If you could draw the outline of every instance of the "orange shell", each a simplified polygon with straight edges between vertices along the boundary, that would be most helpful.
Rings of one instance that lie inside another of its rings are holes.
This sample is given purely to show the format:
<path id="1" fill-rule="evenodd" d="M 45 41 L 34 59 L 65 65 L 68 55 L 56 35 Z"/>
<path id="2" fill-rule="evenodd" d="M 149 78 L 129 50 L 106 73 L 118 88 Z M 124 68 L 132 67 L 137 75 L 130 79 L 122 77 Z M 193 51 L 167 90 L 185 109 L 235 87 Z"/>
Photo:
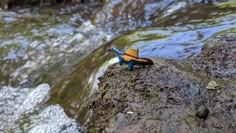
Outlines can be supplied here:
<path id="1" fill-rule="evenodd" d="M 127 54 L 132 56 L 136 58 L 138 58 L 139 49 L 132 49 L 128 48 L 125 52 Z"/>

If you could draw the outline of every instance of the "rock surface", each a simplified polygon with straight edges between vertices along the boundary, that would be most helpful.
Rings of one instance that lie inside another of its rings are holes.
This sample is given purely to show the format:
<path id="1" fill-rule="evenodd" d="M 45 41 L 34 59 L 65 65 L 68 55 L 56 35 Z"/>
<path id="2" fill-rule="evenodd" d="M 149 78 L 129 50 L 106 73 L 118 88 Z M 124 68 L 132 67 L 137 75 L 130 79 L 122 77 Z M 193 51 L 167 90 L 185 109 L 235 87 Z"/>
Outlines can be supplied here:
<path id="1" fill-rule="evenodd" d="M 192 58 L 191 63 L 193 68 L 195 72 L 202 72 L 203 75 L 205 75 L 222 79 L 223 78 L 231 78 L 236 77 L 236 50 L 236 34 L 228 34 L 226 35 L 218 36 L 207 43 L 202 49 L 203 49 L 200 55 L 196 56 L 197 57 Z"/>
<path id="2" fill-rule="evenodd" d="M 183 61 L 179 61 L 163 59 L 154 59 L 154 65 L 146 68 L 136 68 L 133 72 L 128 71 L 126 66 L 112 65 L 100 79 L 99 88 L 95 95 L 93 102 L 91 104 L 92 115 L 90 119 L 84 126 L 84 132 L 135 132 L 222 132 L 227 132 L 232 133 L 236 131 L 236 82 L 235 78 L 236 70 L 236 34 L 227 34 L 208 41 L 199 55 L 188 60 Z M 208 84 L 213 81 L 218 85 L 213 89 L 207 89 Z M 204 119 L 199 118 L 194 114 L 200 112 L 204 112 Z M 202 110 L 201 104 L 206 107 Z"/>
<path id="3" fill-rule="evenodd" d="M 36 126 L 32 128 L 29 132 L 30 133 L 80 133 L 81 131 L 80 127 L 76 121 L 68 117 L 67 116 L 64 112 L 63 108 L 58 105 L 55 105 L 47 107 L 41 114 L 40 114 L 37 122 L 35 122 L 35 124 Z"/>
<path id="4" fill-rule="evenodd" d="M 203 119 L 206 119 L 209 113 L 209 109 L 204 105 L 203 105 L 199 106 L 199 107 L 196 113 L 196 116 Z"/>

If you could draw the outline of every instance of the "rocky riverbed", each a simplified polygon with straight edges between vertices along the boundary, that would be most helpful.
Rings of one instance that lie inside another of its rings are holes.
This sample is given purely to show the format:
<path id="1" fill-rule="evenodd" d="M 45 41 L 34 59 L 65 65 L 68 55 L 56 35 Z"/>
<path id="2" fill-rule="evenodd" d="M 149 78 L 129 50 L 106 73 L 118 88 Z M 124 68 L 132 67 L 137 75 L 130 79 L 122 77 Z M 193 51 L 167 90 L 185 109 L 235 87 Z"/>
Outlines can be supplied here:
<path id="1" fill-rule="evenodd" d="M 207 133 L 212 132 L 225 132 L 232 133 L 236 131 L 236 34 L 230 33 L 231 34 L 219 35 L 209 40 L 204 46 L 201 53 L 198 55 L 182 61 L 158 58 L 153 59 L 155 64 L 149 67 L 143 68 L 136 67 L 132 72 L 128 71 L 126 65 L 120 66 L 118 64 L 111 66 L 100 79 L 99 87 L 90 106 L 92 115 L 87 123 L 83 127 L 85 132 L 99 132 L 103 131 L 108 132 L 172 132 L 203 132 Z"/>

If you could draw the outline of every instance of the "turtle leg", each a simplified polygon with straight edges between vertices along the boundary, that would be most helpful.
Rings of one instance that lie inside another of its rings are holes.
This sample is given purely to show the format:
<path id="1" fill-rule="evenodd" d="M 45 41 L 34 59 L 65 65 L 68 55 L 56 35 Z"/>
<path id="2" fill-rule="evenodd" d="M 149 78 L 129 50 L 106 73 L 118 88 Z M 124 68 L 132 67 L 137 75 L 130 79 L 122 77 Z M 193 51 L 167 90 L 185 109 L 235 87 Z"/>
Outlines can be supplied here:
<path id="1" fill-rule="evenodd" d="M 118 56 L 119 61 L 119 65 L 122 65 L 124 63 L 124 59 L 120 56 Z"/>
<path id="2" fill-rule="evenodd" d="M 122 65 L 123 64 L 123 60 L 120 59 L 119 61 L 119 65 Z"/>
<path id="3" fill-rule="evenodd" d="M 128 70 L 131 71 L 133 70 L 134 64 L 133 62 L 129 62 L 128 65 Z"/>

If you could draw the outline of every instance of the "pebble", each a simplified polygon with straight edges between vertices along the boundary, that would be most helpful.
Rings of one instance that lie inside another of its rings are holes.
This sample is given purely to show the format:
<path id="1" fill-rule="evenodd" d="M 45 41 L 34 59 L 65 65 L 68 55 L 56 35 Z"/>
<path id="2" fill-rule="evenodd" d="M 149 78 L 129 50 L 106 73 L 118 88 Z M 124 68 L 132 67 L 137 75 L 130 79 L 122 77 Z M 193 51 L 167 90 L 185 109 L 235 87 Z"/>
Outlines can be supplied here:
<path id="1" fill-rule="evenodd" d="M 204 105 L 200 105 L 202 106 L 199 106 L 198 110 L 197 108 L 196 116 L 203 119 L 206 119 L 209 113 L 209 109 Z"/>

